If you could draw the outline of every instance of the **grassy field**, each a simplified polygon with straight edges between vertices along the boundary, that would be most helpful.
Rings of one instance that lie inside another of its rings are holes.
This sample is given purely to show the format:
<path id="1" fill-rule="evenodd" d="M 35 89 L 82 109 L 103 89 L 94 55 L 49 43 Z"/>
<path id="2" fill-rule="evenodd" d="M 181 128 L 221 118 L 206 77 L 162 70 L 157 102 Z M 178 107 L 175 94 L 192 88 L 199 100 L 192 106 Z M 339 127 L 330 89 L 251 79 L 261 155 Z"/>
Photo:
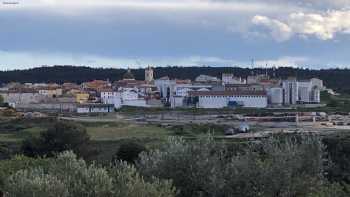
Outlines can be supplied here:
<path id="1" fill-rule="evenodd" d="M 91 139 L 90 147 L 96 152 L 89 158 L 98 162 L 104 162 L 109 161 L 118 149 L 120 144 L 129 140 L 133 140 L 150 148 L 157 146 L 162 142 L 168 138 L 166 137 L 173 135 L 174 132 L 169 129 L 164 128 L 152 125 L 139 125 L 122 122 L 117 122 L 113 123 L 109 122 L 100 122 L 96 123 L 81 123 L 86 129 Z M 27 120 L 23 119 L 15 120 L 10 120 L 0 120 L 0 145 L 10 146 L 13 152 L 18 152 L 22 140 L 32 136 L 38 136 L 41 132 L 46 130 L 55 121 L 51 119 L 39 119 Z"/>
<path id="2" fill-rule="evenodd" d="M 135 138 L 141 138 L 139 139 L 148 138 L 158 138 L 160 139 L 168 136 L 171 134 L 170 130 L 163 128 L 151 125 L 138 125 L 126 123 L 120 122 L 122 123 L 100 123 L 92 125 L 93 124 L 86 124 L 82 123 L 86 126 L 87 131 L 90 136 L 92 140 L 99 141 L 111 141 L 124 139 Z"/>
<path id="3" fill-rule="evenodd" d="M 132 138 L 154 138 L 161 139 L 166 137 L 172 134 L 170 130 L 152 125 L 138 125 L 121 122 L 115 123 L 105 122 L 100 122 L 98 123 L 82 123 L 85 127 L 88 133 L 93 141 L 113 141 Z M 33 136 L 37 136 L 41 132 L 45 130 L 49 127 L 48 120 L 44 120 L 35 122 L 32 122 L 32 120 L 12 120 L 4 122 L 0 122 L 0 142 L 13 142 L 20 141 L 28 137 Z"/>

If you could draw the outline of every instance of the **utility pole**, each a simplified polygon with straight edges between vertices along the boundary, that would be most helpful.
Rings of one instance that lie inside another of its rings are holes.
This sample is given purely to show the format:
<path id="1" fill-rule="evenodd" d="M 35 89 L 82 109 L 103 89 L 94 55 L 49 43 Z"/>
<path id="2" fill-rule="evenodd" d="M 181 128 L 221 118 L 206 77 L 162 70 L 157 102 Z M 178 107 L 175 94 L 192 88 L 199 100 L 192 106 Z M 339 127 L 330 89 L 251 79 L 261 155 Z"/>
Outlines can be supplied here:
<path id="1" fill-rule="evenodd" d="M 253 77 L 254 73 L 254 65 L 255 67 L 254 63 L 255 65 L 254 59 L 251 59 L 251 70 L 252 68 L 251 74 Z"/>

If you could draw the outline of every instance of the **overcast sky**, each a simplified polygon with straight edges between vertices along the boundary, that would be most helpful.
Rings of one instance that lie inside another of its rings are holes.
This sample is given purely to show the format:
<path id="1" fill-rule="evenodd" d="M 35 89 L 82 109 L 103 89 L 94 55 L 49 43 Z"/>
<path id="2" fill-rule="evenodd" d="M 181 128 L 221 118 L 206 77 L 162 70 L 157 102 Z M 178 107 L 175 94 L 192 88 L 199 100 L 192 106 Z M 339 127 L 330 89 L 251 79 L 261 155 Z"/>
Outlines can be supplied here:
<path id="1" fill-rule="evenodd" d="M 99 67 L 143 67 L 148 65 L 161 66 L 171 65 L 194 66 L 251 66 L 251 59 L 254 59 L 254 66 L 287 66 L 317 68 L 350 67 L 350 0 L 161 0 L 0 0 L 0 70 L 28 68 L 43 65 L 83 65 Z"/>

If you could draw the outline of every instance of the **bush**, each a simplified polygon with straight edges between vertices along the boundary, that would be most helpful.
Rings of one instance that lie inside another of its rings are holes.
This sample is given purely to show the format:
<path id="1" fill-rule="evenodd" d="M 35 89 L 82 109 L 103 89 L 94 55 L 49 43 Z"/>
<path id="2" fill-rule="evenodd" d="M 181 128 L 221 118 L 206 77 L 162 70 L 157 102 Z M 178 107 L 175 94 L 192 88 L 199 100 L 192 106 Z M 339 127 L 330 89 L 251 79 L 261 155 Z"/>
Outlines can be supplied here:
<path id="1" fill-rule="evenodd" d="M 5 186 L 6 190 L 7 196 L 12 197 L 30 196 L 41 197 L 68 197 L 68 191 L 63 183 L 55 177 L 51 175 L 45 174 L 42 169 L 38 168 L 33 170 L 21 170 L 10 176 L 7 181 Z"/>
<path id="2" fill-rule="evenodd" d="M 6 182 L 7 178 L 19 171 L 22 170 L 27 170 L 39 166 L 43 169 L 45 169 L 49 168 L 50 159 L 46 159 L 38 158 L 36 159 L 23 156 L 15 156 L 15 157 L 9 160 L 4 160 L 0 161 L 0 190 L 2 190 Z"/>
<path id="3" fill-rule="evenodd" d="M 170 138 L 161 150 L 154 150 L 147 153 L 145 152 L 140 154 L 140 160 L 137 165 L 143 175 L 148 178 L 155 176 L 161 179 L 173 180 L 174 184 L 181 192 L 181 196 L 199 196 L 212 190 L 211 188 L 215 188 L 215 190 L 220 190 L 223 188 L 221 176 L 220 175 L 224 169 L 223 168 L 223 157 L 222 155 L 224 150 L 221 144 L 217 143 L 211 138 L 202 139 L 193 143 L 186 142 L 181 138 Z"/>
<path id="4" fill-rule="evenodd" d="M 9 159 L 12 154 L 13 150 L 9 147 L 8 146 L 8 145 L 0 143 L 0 160 Z"/>
<path id="5" fill-rule="evenodd" d="M 112 178 L 110 178 L 106 169 L 97 167 L 93 164 L 88 166 L 84 160 L 78 159 L 76 155 L 72 152 L 65 152 L 58 155 L 54 162 L 52 164 L 49 173 L 56 176 L 67 186 L 71 196 L 111 196 L 113 192 L 112 191 Z"/>
<path id="6" fill-rule="evenodd" d="M 90 140 L 85 128 L 79 124 L 68 122 L 59 121 L 46 131 L 41 133 L 39 137 L 31 137 L 23 141 L 21 148 L 23 154 L 31 157 L 36 156 L 53 156 L 57 153 L 67 150 L 72 150 L 80 156 L 86 156 L 89 151 L 87 145 Z"/>
<path id="7" fill-rule="evenodd" d="M 328 170 L 328 172 L 327 177 L 332 181 L 340 182 L 344 182 L 348 184 L 350 184 L 350 137 L 347 133 L 343 133 L 341 134 L 333 135 L 325 137 L 323 140 L 324 142 L 327 146 L 327 150 L 333 162 L 333 164 L 332 168 Z"/>
<path id="8" fill-rule="evenodd" d="M 276 138 L 272 138 L 264 140 L 260 143 L 251 143 L 242 153 L 238 152 L 235 154 L 229 153 L 223 143 L 214 141 L 212 137 L 193 142 L 186 142 L 180 138 L 173 138 L 160 149 L 141 154 L 140 159 L 137 165 L 141 173 L 147 178 L 151 178 L 155 176 L 161 179 L 166 179 L 173 180 L 175 186 L 181 191 L 180 196 L 199 196 L 203 197 L 230 196 L 250 197 L 261 196 L 265 197 L 276 196 L 308 196 L 317 192 L 321 192 L 323 188 L 328 187 L 328 182 L 324 175 L 326 169 L 329 164 L 327 157 L 324 153 L 324 147 L 319 138 L 312 136 L 307 136 L 303 137 L 288 137 L 284 139 Z M 324 193 L 317 193 L 322 196 Z"/>
<path id="9" fill-rule="evenodd" d="M 177 194 L 176 190 L 173 186 L 171 181 L 162 181 L 156 178 L 152 178 L 151 182 L 146 182 L 139 174 L 134 166 L 130 166 L 125 162 L 119 162 L 116 169 L 115 167 L 110 169 L 110 173 L 114 178 L 115 182 L 114 182 L 116 194 L 114 195 L 117 197 L 126 197 L 124 196 L 133 197 L 151 197 L 155 196 L 160 197 L 171 197 Z"/>
<path id="10" fill-rule="evenodd" d="M 146 149 L 143 145 L 133 141 L 129 141 L 121 144 L 118 150 L 113 159 L 114 162 L 119 160 L 126 161 L 126 162 L 134 164 L 135 162 L 138 158 L 140 153 L 147 150 Z"/>
<path id="11" fill-rule="evenodd" d="M 17 167 L 13 168 L 9 165 L 5 165 L 8 169 L 4 170 L 8 172 L 4 178 L 4 185 L 2 189 L 7 196 L 22 196 L 33 197 L 50 196 L 54 197 L 58 196 L 77 197 L 123 197 L 127 196 L 134 197 L 149 197 L 153 196 L 162 197 L 175 197 L 176 191 L 170 181 L 162 181 L 158 179 L 154 179 L 151 181 L 145 181 L 134 168 L 125 163 L 118 165 L 114 165 L 109 168 L 99 167 L 94 164 L 88 165 L 84 160 L 80 159 L 72 152 L 68 151 L 59 154 L 56 158 L 44 159 L 36 159 L 24 158 L 26 162 L 20 163 L 21 160 L 10 160 L 10 163 Z M 30 162 L 37 160 L 43 160 L 47 161 L 46 163 L 34 165 Z M 31 165 L 22 164 L 27 163 Z"/>

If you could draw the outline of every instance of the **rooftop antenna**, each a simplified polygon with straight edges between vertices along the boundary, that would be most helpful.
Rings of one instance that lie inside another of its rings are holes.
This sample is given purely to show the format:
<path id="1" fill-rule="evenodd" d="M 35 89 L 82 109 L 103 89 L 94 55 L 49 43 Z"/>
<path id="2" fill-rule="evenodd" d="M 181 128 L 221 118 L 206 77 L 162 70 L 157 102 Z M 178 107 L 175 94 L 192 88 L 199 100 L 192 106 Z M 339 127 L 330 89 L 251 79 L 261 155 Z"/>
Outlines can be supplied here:
<path id="1" fill-rule="evenodd" d="M 252 72 L 251 70 L 251 75 L 254 75 L 254 59 L 251 59 L 251 66 Z"/>

